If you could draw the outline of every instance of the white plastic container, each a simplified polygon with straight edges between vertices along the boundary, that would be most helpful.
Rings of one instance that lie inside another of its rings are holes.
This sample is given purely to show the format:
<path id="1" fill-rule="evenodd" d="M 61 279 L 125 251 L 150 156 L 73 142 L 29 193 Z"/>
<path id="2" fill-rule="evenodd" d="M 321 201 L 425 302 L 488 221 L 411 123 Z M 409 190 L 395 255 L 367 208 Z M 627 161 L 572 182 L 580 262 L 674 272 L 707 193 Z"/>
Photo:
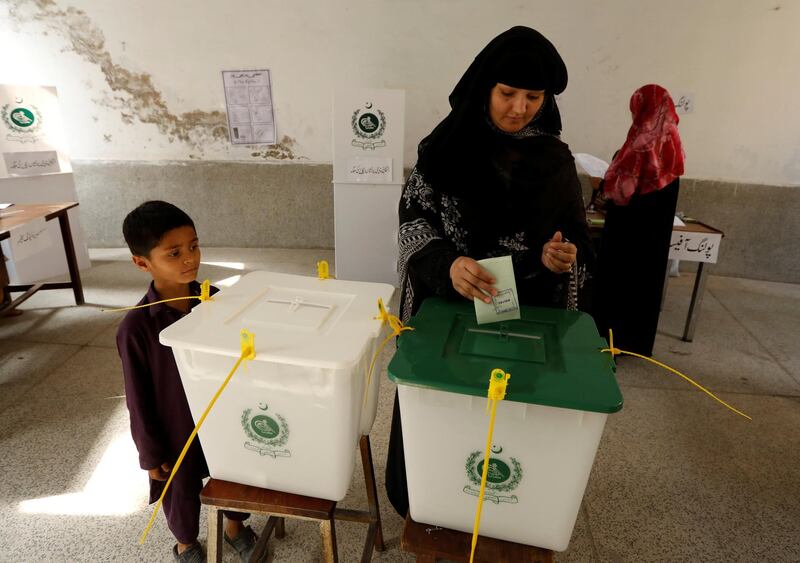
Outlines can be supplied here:
<path id="1" fill-rule="evenodd" d="M 560 551 L 567 548 L 608 414 L 501 401 L 497 410 L 491 459 L 500 461 L 495 478 L 490 473 L 482 511 L 480 535 Z M 485 398 L 399 385 L 411 519 L 416 521 L 471 533 L 479 490 L 488 421 Z M 433 429 L 458 429 L 442 440 L 442 432 Z"/>
<path id="2" fill-rule="evenodd" d="M 489 418 L 486 412 L 489 377 L 495 367 L 510 373 L 506 398 L 498 403 L 479 535 L 560 551 L 567 548 L 608 414 L 618 411 L 623 406 L 610 355 L 599 353 L 604 344 L 588 314 L 523 306 L 519 320 L 477 325 L 473 304 L 428 299 L 408 325 L 416 329 L 400 336 L 397 353 L 389 366 L 389 375 L 398 385 L 411 519 L 415 521 L 471 533 L 480 489 Z"/>
<path id="3" fill-rule="evenodd" d="M 351 481 L 358 438 L 370 430 L 375 417 L 380 376 L 374 373 L 364 407 L 365 377 L 376 347 L 386 331 L 376 319 L 378 297 L 387 303 L 395 290 L 391 285 L 316 278 L 255 271 L 193 309 L 191 313 L 160 333 L 160 343 L 172 347 L 193 417 L 197 420 L 241 353 L 240 330 L 244 328 L 254 333 L 256 359 L 242 364 L 204 423 L 199 435 L 212 478 L 338 501 L 344 497 Z"/>

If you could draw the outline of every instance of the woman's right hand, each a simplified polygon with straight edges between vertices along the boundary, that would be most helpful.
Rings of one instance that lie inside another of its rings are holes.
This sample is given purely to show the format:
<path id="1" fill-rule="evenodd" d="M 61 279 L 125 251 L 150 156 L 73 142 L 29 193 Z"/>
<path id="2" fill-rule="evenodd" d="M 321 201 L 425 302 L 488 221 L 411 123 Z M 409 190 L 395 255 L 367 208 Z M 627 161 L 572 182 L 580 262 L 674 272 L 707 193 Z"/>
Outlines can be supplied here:
<path id="1" fill-rule="evenodd" d="M 449 274 L 454 288 L 459 294 L 469 300 L 476 298 L 480 299 L 486 303 L 491 303 L 491 296 L 496 296 L 497 290 L 492 286 L 497 281 L 487 270 L 482 267 L 472 258 L 465 256 L 459 256 L 451 265 Z"/>

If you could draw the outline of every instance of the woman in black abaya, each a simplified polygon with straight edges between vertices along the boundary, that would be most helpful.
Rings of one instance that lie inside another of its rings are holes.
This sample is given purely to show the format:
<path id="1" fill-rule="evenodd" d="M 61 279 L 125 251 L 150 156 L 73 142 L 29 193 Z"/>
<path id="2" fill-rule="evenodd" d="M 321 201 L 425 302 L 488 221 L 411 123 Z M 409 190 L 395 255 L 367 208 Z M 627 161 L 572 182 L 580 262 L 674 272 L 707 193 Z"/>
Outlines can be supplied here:
<path id="1" fill-rule="evenodd" d="M 449 97 L 452 112 L 419 144 L 418 161 L 405 186 L 399 206 L 400 234 L 401 319 L 406 322 L 428 296 L 490 300 L 494 279 L 475 261 L 490 257 L 511 255 L 521 304 L 577 309 L 587 268 L 593 261 L 580 186 L 570 150 L 560 139 L 561 121 L 555 97 L 567 87 L 567 68 L 553 45 L 534 29 L 517 26 L 494 38 L 476 57 Z M 408 509 L 408 502 L 399 407 L 395 399 L 386 475 L 387 494 L 395 509 L 404 516 Z"/>

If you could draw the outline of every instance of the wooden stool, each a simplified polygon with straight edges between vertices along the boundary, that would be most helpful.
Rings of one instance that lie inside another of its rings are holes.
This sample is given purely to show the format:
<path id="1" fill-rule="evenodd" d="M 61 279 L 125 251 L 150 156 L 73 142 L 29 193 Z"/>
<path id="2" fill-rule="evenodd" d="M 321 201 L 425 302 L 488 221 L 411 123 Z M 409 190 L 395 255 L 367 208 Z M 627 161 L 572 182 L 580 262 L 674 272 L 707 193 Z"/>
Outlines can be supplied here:
<path id="1" fill-rule="evenodd" d="M 208 536 L 207 561 L 221 562 L 223 538 L 222 511 L 227 510 L 253 513 L 270 514 L 251 558 L 253 562 L 265 560 L 267 552 L 267 543 L 273 531 L 279 539 L 284 537 L 284 517 L 319 521 L 325 562 L 330 563 L 338 562 L 338 556 L 334 519 L 361 522 L 369 525 L 361 561 L 365 563 L 371 560 L 373 548 L 383 552 L 384 546 L 369 436 L 361 436 L 360 449 L 365 478 L 369 510 L 363 511 L 336 508 L 336 502 L 328 500 L 298 495 L 213 479 L 209 480 L 200 495 L 201 503 L 208 506 Z"/>
<path id="2" fill-rule="evenodd" d="M 401 549 L 416 554 L 418 563 L 434 563 L 440 558 L 468 563 L 472 538 L 471 534 L 415 522 L 407 515 L 401 540 Z M 474 562 L 499 563 L 554 563 L 554 556 L 551 550 L 509 542 L 480 536 L 478 540 L 475 553 Z"/>

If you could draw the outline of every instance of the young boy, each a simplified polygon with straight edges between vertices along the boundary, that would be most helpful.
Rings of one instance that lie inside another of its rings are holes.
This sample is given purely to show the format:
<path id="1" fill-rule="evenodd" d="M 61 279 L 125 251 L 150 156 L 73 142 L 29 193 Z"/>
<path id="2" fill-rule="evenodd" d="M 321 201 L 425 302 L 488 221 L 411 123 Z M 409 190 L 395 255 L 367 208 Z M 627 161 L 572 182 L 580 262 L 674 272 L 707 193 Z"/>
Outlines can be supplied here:
<path id="1" fill-rule="evenodd" d="M 194 423 L 171 348 L 159 344 L 159 332 L 188 313 L 200 300 L 186 299 L 129 311 L 120 325 L 117 335 L 117 346 L 122 361 L 127 405 L 129 409 L 132 435 L 139 453 L 140 466 L 148 472 L 150 480 L 150 503 L 155 502 L 161 494 L 171 470 L 194 427 Z M 166 299 L 200 294 L 200 286 L 195 279 L 201 260 L 198 238 L 191 218 L 176 206 L 162 201 L 148 201 L 129 213 L 123 222 L 123 233 L 135 266 L 151 275 L 153 280 L 140 305 Z M 187 453 L 163 501 L 163 507 L 169 527 L 178 542 L 173 548 L 174 559 L 183 562 L 206 562 L 205 554 L 198 542 L 200 507 L 199 495 L 208 470 L 200 442 L 196 439 Z M 225 511 L 227 519 L 224 537 L 237 550 L 242 561 L 248 561 L 257 538 L 251 528 L 241 523 L 250 515 Z"/>

